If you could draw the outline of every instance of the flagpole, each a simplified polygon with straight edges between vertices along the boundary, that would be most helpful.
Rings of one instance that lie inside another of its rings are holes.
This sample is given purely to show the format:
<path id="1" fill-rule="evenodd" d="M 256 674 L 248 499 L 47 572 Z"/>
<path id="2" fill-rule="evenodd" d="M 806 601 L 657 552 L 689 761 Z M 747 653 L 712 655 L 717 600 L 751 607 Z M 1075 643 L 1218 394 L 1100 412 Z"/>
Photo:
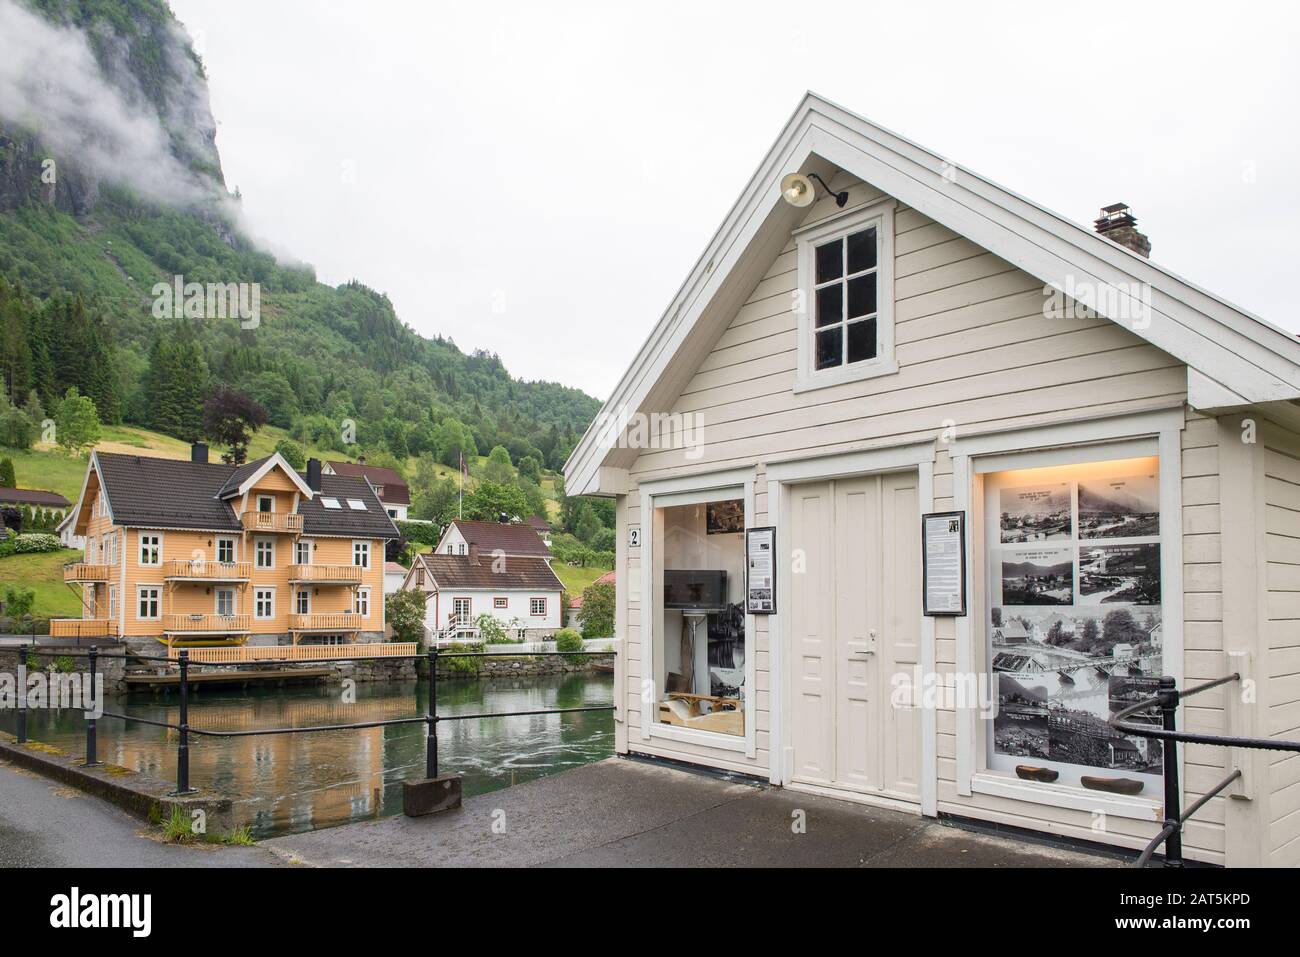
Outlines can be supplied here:
<path id="1" fill-rule="evenodd" d="M 462 477 L 460 485 L 460 489 L 458 511 L 458 518 L 463 519 L 463 502 L 465 478 L 465 464 L 463 456 L 463 452 L 459 453 L 460 463 L 460 469 Z"/>

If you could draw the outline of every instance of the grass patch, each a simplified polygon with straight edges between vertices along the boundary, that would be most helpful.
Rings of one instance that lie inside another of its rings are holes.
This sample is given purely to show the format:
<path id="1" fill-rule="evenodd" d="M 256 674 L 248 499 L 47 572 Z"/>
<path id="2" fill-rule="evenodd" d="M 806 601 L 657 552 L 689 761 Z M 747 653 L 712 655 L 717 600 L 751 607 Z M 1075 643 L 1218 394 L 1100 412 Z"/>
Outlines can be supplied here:
<path id="1" fill-rule="evenodd" d="M 35 594 L 33 615 L 37 617 L 80 617 L 82 610 L 79 599 L 63 581 L 63 567 L 66 562 L 80 559 L 82 553 L 78 550 L 64 549 L 57 552 L 11 555 L 0 559 L 0 582 L 22 589 L 31 589 Z"/>
<path id="2" fill-rule="evenodd" d="M 180 805 L 173 805 L 170 817 L 163 822 L 163 838 L 168 843 L 185 844 L 195 842 L 196 836 L 193 831 L 191 818 Z"/>
<path id="3" fill-rule="evenodd" d="M 588 566 L 584 567 L 572 567 L 556 560 L 551 566 L 571 599 L 580 596 L 585 588 L 611 569 Z"/>
<path id="4" fill-rule="evenodd" d="M 230 846 L 244 846 L 248 847 L 255 846 L 256 842 L 252 835 L 251 826 L 244 825 L 227 834 L 212 834 L 205 837 L 206 843 Z"/>

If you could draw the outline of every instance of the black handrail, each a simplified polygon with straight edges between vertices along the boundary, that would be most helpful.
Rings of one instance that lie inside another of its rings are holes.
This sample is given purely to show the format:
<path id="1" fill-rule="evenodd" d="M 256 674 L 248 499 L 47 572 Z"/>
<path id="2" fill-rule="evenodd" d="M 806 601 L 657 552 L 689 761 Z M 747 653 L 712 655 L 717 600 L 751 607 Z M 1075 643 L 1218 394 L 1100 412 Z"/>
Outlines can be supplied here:
<path id="1" fill-rule="evenodd" d="M 1180 811 L 1181 801 L 1177 747 L 1179 743 L 1194 743 L 1236 748 L 1274 750 L 1300 752 L 1300 742 L 1180 731 L 1176 730 L 1176 709 L 1182 699 L 1240 680 L 1240 673 L 1234 673 L 1181 691 L 1177 690 L 1175 678 L 1168 676 L 1160 677 L 1158 694 L 1123 708 L 1108 720 L 1109 727 L 1126 734 L 1166 742 L 1163 752 L 1163 774 L 1165 797 L 1163 827 L 1143 850 L 1132 866 L 1145 868 L 1160 843 L 1165 843 L 1164 867 L 1183 867 L 1181 836 L 1184 825 L 1198 811 L 1235 781 L 1242 777 L 1242 770 L 1235 768 L 1217 785 L 1205 793 L 1184 812 Z M 1128 721 L 1131 715 L 1159 706 L 1163 727 L 1159 729 Z"/>
<path id="2" fill-rule="evenodd" d="M 272 659 L 232 662 L 206 662 L 189 659 L 189 649 L 181 649 L 177 658 L 129 654 L 101 654 L 93 645 L 85 652 L 40 649 L 34 646 L 21 645 L 16 648 L 20 664 L 25 664 L 28 656 L 88 658 L 90 683 L 93 689 L 98 662 L 106 659 L 160 661 L 179 668 L 180 710 L 178 722 L 160 721 L 117 712 L 102 711 L 100 716 L 178 731 L 177 766 L 177 786 L 172 796 L 195 793 L 189 785 L 189 735 L 223 738 L 365 729 L 419 723 L 427 725 L 426 776 L 431 779 L 438 776 L 437 726 L 440 722 L 490 718 L 606 711 L 616 710 L 614 705 L 467 714 L 442 716 L 437 713 L 437 670 L 439 651 L 434 647 L 423 655 L 363 655 L 324 659 L 333 662 L 427 660 L 429 702 L 425 716 L 298 727 L 239 730 L 190 727 L 188 711 L 189 668 L 194 665 L 223 668 L 272 665 L 302 665 L 305 661 L 293 659 Z M 585 651 L 549 651 L 520 653 L 519 657 L 614 657 L 617 651 Z M 89 715 L 86 719 L 87 749 L 86 768 L 100 765 L 96 755 L 97 722 Z M 17 744 L 27 743 L 26 702 L 20 697 L 16 718 Z M 445 658 L 485 658 L 503 656 L 495 652 L 451 652 Z"/>

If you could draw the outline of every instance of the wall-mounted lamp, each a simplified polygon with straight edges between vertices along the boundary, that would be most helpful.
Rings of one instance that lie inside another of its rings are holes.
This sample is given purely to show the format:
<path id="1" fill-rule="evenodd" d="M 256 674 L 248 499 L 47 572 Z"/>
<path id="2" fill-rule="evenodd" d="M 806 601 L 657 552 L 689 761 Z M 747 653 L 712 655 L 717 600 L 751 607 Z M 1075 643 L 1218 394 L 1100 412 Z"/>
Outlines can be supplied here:
<path id="1" fill-rule="evenodd" d="M 782 179 L 781 184 L 782 197 L 787 203 L 798 208 L 807 207 L 815 201 L 815 191 L 812 180 L 816 180 L 828 194 L 834 196 L 837 206 L 841 208 L 848 202 L 848 191 L 833 192 L 825 181 L 815 172 L 806 174 L 796 173 L 789 174 Z"/>

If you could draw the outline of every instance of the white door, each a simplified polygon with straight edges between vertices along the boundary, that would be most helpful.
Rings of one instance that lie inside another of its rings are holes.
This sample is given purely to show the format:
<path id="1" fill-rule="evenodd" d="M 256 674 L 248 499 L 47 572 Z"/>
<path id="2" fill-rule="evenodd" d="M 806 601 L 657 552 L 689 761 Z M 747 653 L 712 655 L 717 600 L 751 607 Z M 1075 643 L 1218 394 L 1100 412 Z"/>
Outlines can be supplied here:
<path id="1" fill-rule="evenodd" d="M 918 711 L 894 708 L 891 703 L 892 677 L 899 672 L 909 675 L 919 661 L 921 605 L 917 474 L 900 473 L 794 486 L 791 490 L 791 541 L 795 554 L 791 596 L 793 780 L 913 801 L 919 800 L 920 718 Z"/>

